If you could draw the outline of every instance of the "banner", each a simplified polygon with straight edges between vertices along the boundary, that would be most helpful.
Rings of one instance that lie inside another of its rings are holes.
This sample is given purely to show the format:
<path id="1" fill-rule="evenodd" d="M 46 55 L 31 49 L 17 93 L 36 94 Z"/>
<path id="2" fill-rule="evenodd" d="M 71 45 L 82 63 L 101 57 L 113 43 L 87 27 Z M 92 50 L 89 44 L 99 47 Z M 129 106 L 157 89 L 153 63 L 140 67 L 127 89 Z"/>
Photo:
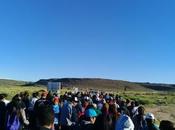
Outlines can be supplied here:
<path id="1" fill-rule="evenodd" d="M 61 88 L 61 82 L 48 82 L 48 86 L 47 87 L 48 91 L 50 91 L 54 93 L 58 93 L 59 95 Z"/>

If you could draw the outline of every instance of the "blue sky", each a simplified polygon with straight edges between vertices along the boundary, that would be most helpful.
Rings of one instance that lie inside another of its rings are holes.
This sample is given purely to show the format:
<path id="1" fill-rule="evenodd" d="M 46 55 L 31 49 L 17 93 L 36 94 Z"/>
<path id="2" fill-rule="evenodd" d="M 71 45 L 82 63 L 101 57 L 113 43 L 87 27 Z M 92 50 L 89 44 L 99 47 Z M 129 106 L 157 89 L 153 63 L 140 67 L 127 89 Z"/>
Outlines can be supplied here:
<path id="1" fill-rule="evenodd" d="M 175 61 L 174 59 L 175 55 L 174 51 L 175 45 L 175 14 L 175 0 L 170 0 L 166 1 L 162 0 L 51 0 L 19 0 L 17 1 L 9 0 L 0 1 L 0 78 L 7 78 L 20 80 L 35 81 L 44 78 L 82 77 L 91 77 L 106 78 L 133 81 L 148 82 L 175 83 L 174 76 L 175 78 Z"/>

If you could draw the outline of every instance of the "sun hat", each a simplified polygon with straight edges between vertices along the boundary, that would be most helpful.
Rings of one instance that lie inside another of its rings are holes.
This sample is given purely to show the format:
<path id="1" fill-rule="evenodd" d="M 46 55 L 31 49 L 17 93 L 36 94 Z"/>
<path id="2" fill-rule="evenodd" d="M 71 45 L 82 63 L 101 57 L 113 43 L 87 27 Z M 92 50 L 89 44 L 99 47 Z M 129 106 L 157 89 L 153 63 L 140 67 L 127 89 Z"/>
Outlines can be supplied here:
<path id="1" fill-rule="evenodd" d="M 96 117 L 97 115 L 96 111 L 94 109 L 90 108 L 89 110 L 88 108 L 85 112 L 85 116 L 88 117 Z"/>

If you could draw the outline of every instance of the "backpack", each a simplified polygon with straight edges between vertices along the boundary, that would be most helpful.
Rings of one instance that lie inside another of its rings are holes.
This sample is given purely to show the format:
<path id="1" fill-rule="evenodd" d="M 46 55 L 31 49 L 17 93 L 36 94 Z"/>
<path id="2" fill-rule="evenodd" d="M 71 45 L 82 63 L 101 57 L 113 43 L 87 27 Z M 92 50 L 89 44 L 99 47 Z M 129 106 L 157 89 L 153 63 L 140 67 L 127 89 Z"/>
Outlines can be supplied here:
<path id="1" fill-rule="evenodd" d="M 20 122 L 19 117 L 15 114 L 17 113 L 12 113 L 14 114 L 9 115 L 11 114 L 7 114 L 7 119 L 6 126 L 6 130 L 19 130 L 20 126 Z"/>

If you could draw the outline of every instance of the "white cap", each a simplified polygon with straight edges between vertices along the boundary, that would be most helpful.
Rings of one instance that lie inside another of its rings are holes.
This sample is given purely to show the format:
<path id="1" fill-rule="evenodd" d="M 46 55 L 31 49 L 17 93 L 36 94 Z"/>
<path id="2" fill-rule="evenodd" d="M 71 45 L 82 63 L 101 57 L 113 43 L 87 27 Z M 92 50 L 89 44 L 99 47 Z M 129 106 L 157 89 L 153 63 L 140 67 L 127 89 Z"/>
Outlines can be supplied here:
<path id="1" fill-rule="evenodd" d="M 89 100 L 90 98 L 87 96 L 84 97 L 85 100 Z"/>
<path id="2" fill-rule="evenodd" d="M 76 97 L 74 97 L 74 101 L 78 102 L 78 98 Z"/>
<path id="3" fill-rule="evenodd" d="M 151 113 L 147 113 L 145 118 L 147 119 L 151 119 L 154 120 L 155 118 L 153 114 Z"/>

